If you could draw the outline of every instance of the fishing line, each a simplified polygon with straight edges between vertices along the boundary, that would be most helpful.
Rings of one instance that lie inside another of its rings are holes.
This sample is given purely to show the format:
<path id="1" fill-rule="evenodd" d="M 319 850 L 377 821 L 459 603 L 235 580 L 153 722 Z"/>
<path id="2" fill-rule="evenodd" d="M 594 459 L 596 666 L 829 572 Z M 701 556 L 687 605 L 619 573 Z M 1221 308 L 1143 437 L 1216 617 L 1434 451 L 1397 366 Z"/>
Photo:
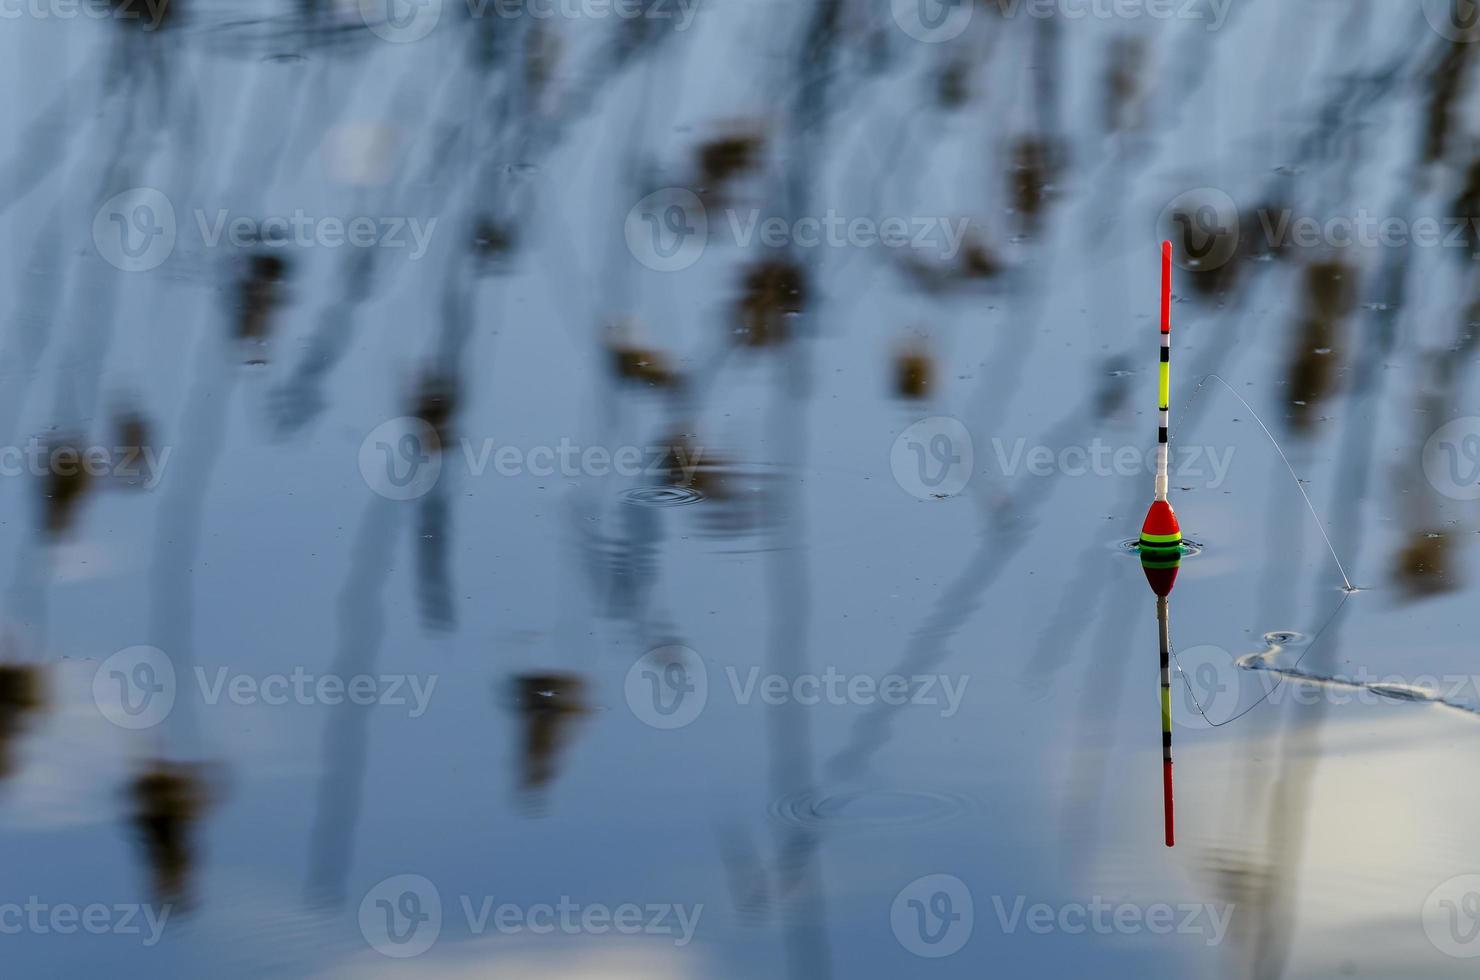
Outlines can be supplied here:
<path id="1" fill-rule="evenodd" d="M 1332 543 L 1310 498 L 1287 456 L 1270 430 L 1250 404 L 1224 379 L 1214 372 L 1203 376 L 1185 402 L 1180 417 L 1177 431 L 1180 431 L 1181 421 L 1186 419 L 1188 410 L 1209 380 L 1217 380 L 1246 408 L 1274 447 L 1296 484 L 1343 579 L 1344 584 L 1342 600 L 1314 636 L 1304 652 L 1286 670 L 1294 670 L 1308 653 L 1317 645 L 1321 637 L 1341 612 L 1350 596 L 1358 590 L 1352 585 Z M 1232 717 L 1217 723 L 1213 723 L 1196 697 L 1176 650 L 1172 649 L 1172 653 L 1187 694 L 1204 720 L 1215 729 L 1238 720 L 1268 699 L 1286 679 L 1286 674 L 1280 673 L 1277 682 L 1252 704 Z"/>

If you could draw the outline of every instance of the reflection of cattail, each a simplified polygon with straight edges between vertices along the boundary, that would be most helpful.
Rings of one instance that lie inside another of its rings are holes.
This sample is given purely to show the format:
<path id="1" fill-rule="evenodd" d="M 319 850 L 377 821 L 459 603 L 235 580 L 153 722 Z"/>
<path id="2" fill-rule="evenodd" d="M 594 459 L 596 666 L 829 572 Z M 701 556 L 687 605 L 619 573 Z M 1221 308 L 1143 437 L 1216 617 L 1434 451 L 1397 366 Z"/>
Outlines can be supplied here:
<path id="1" fill-rule="evenodd" d="M 545 89 L 559 65 L 562 53 L 560 34 L 535 21 L 526 34 L 524 49 L 524 75 L 526 84 L 533 96 L 537 98 Z"/>
<path id="2" fill-rule="evenodd" d="M 666 441 L 666 454 L 659 464 L 669 486 L 697 491 L 703 497 L 723 499 L 727 495 L 721 472 L 721 461 L 714 458 L 687 433 L 677 433 Z"/>
<path id="3" fill-rule="evenodd" d="M 115 446 L 122 460 L 129 462 L 117 475 L 118 479 L 130 486 L 138 486 L 144 478 L 135 468 L 150 447 L 150 434 L 148 421 L 144 415 L 136 410 L 129 409 L 117 413 L 113 419 Z"/>
<path id="4" fill-rule="evenodd" d="M 514 244 L 514 234 L 512 228 L 488 216 L 478 218 L 473 231 L 472 247 L 478 257 L 490 260 L 502 258 L 510 252 Z"/>
<path id="5" fill-rule="evenodd" d="M 1001 273 L 1004 266 L 991 247 L 982 241 L 974 229 L 967 231 L 954 264 L 925 261 L 909 254 L 900 260 L 904 270 L 919 288 L 932 292 L 942 292 L 951 288 L 992 279 Z"/>
<path id="6" fill-rule="evenodd" d="M 1332 392 L 1337 371 L 1341 323 L 1355 306 L 1355 271 L 1341 262 L 1331 261 L 1309 266 L 1305 280 L 1305 311 L 1296 333 L 1297 340 L 1288 375 L 1291 405 L 1290 423 L 1297 431 L 1307 428 L 1312 423 L 1314 406 Z"/>
<path id="7" fill-rule="evenodd" d="M 1473 258 L 1480 249 L 1480 242 L 1477 242 L 1476 231 L 1477 221 L 1480 221 L 1480 158 L 1471 163 L 1464 186 L 1453 205 L 1453 217 L 1462 220 L 1462 233 L 1470 258 Z"/>
<path id="8" fill-rule="evenodd" d="M 928 351 L 922 342 L 916 341 L 902 346 L 896 354 L 894 364 L 894 378 L 896 395 L 906 399 L 922 399 L 930 393 L 934 379 L 934 365 Z"/>
<path id="9" fill-rule="evenodd" d="M 608 337 L 608 348 L 610 353 L 612 369 L 618 379 L 644 384 L 652 387 L 665 388 L 678 384 L 681 377 L 670 368 L 667 357 L 659 351 L 644 348 L 630 339 L 630 329 L 624 325 L 613 328 Z"/>
<path id="10" fill-rule="evenodd" d="M 46 530 L 55 535 L 66 531 L 72 524 L 79 503 L 89 485 L 89 476 L 84 464 L 80 437 L 62 437 L 47 445 L 48 472 L 44 480 L 43 489 Z"/>
<path id="11" fill-rule="evenodd" d="M 128 790 L 133 810 L 131 824 L 145 850 L 145 855 L 154 876 L 155 895 L 160 901 L 188 905 L 189 880 L 195 858 L 194 825 L 211 801 L 202 766 L 154 760 L 132 782 Z"/>
<path id="12" fill-rule="evenodd" d="M 962 247 L 959 274 L 966 279 L 984 279 L 996 276 L 1001 270 L 1000 262 L 990 249 L 978 239 L 974 233 L 969 233 Z"/>
<path id="13" fill-rule="evenodd" d="M 45 706 L 44 676 L 40 667 L 32 665 L 6 665 L 0 665 L 0 780 L 12 774 L 14 767 L 12 754 L 13 740 L 24 728 L 29 718 Z"/>
<path id="14" fill-rule="evenodd" d="M 238 308 L 237 335 L 239 339 L 263 343 L 270 333 L 270 317 L 280 298 L 280 287 L 288 272 L 287 263 L 281 256 L 270 254 L 258 254 L 251 257 L 248 269 L 238 288 Z"/>
<path id="15" fill-rule="evenodd" d="M 936 99 L 941 108 L 952 109 L 961 107 L 969 100 L 970 92 L 969 83 L 971 64 L 967 58 L 956 58 L 949 61 L 940 72 L 936 80 Z"/>
<path id="16" fill-rule="evenodd" d="M 1057 167 L 1056 153 L 1053 144 L 1045 139 L 1034 137 L 1023 137 L 1014 145 L 1011 175 L 1011 192 L 1015 210 L 1021 217 L 1021 226 L 1024 234 L 1031 235 L 1036 232 L 1041 215 L 1048 202 Z"/>
<path id="17" fill-rule="evenodd" d="M 806 303 L 806 286 L 803 272 L 799 266 L 787 260 L 769 260 L 756 263 L 746 274 L 737 310 L 740 325 L 737 331 L 739 344 L 751 347 L 779 346 L 788 340 L 788 317 L 800 311 Z"/>
<path id="18" fill-rule="evenodd" d="M 1450 552 L 1447 535 L 1440 531 L 1426 529 L 1415 532 L 1407 544 L 1399 552 L 1395 563 L 1394 576 L 1407 595 L 1412 598 L 1436 595 L 1456 589 L 1460 584 L 1450 569 Z"/>
<path id="19" fill-rule="evenodd" d="M 524 739 L 521 784 L 525 790 L 537 789 L 546 785 L 555 777 L 558 753 L 569 740 L 572 722 L 588 711 L 584 701 L 585 683 L 580 676 L 568 673 L 540 673 L 519 676 L 514 679 L 512 692 L 515 705 L 524 723 Z"/>
<path id="20" fill-rule="evenodd" d="M 1137 37 L 1116 37 L 1111 44 L 1104 88 L 1104 126 L 1107 131 L 1114 132 L 1137 128 L 1137 102 L 1140 92 L 1140 80 L 1145 60 L 1144 43 Z"/>
<path id="21" fill-rule="evenodd" d="M 755 167 L 764 143 L 763 138 L 758 133 L 735 133 L 702 143 L 696 150 L 698 167 L 706 190 L 713 190 L 738 175 Z"/>
<path id="22" fill-rule="evenodd" d="M 1454 105 L 1463 88 L 1473 47 L 1468 38 L 1459 38 L 1452 41 L 1435 70 L 1428 108 L 1428 118 L 1425 133 L 1424 154 L 1425 162 L 1434 162 L 1444 157 L 1452 122 Z"/>
<path id="23" fill-rule="evenodd" d="M 452 437 L 451 420 L 456 408 L 456 386 L 453 377 L 436 372 L 429 372 L 423 376 L 414 404 L 412 415 L 420 419 L 433 429 L 441 447 L 449 446 Z"/>

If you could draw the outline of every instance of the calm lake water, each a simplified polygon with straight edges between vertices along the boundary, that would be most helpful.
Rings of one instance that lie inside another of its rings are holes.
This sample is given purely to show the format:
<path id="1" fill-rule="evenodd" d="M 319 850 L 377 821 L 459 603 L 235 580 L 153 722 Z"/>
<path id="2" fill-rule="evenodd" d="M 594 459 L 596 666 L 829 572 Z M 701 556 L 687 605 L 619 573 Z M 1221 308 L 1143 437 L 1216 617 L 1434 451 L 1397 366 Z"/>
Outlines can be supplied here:
<path id="1" fill-rule="evenodd" d="M 1478 41 L 1462 2 L 891 0 L 392 0 L 94 5 L 28 0 L 0 24 L 0 123 L 0 644 L 0 972 L 9 977 L 300 978 L 1207 976 L 1468 977 L 1480 952 L 1480 717 L 1473 563 L 1480 518 Z M 1176 846 L 1165 845 L 1157 604 L 1135 553 L 1155 451 L 1159 241 L 1174 241 L 1171 498 L 1188 542 L 1169 604 Z"/>

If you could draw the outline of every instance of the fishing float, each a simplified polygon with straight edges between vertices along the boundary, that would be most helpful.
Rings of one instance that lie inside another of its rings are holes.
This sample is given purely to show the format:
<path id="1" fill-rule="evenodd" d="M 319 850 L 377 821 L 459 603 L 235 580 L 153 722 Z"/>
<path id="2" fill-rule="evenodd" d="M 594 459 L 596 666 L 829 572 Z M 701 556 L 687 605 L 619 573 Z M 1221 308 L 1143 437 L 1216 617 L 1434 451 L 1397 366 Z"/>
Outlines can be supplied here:
<path id="1" fill-rule="evenodd" d="M 1170 328 L 1172 244 L 1163 240 L 1161 247 L 1161 300 L 1158 387 L 1158 438 L 1154 498 L 1144 521 L 1139 541 L 1139 550 L 1144 574 L 1157 598 L 1157 609 L 1160 667 L 1160 700 L 1162 735 L 1165 844 L 1174 847 L 1174 816 L 1171 745 L 1169 596 L 1173 588 L 1182 556 L 1180 526 L 1168 499 Z"/>

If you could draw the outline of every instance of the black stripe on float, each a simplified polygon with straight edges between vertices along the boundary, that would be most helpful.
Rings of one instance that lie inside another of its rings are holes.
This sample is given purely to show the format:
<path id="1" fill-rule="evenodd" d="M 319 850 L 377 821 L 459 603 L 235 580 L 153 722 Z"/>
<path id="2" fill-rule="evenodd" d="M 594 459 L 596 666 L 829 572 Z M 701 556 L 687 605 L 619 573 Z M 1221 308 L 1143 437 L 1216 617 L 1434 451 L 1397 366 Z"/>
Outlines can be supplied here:
<path id="1" fill-rule="evenodd" d="M 1160 360 L 1165 363 L 1169 363 L 1169 357 L 1170 349 L 1166 346 L 1162 346 L 1160 349 Z"/>
<path id="2" fill-rule="evenodd" d="M 1166 426 L 1158 426 L 1158 442 L 1164 444 L 1168 442 L 1168 432 Z"/>
<path id="3" fill-rule="evenodd" d="M 1169 749 L 1171 744 L 1171 732 L 1169 731 L 1163 731 L 1163 747 Z"/>

